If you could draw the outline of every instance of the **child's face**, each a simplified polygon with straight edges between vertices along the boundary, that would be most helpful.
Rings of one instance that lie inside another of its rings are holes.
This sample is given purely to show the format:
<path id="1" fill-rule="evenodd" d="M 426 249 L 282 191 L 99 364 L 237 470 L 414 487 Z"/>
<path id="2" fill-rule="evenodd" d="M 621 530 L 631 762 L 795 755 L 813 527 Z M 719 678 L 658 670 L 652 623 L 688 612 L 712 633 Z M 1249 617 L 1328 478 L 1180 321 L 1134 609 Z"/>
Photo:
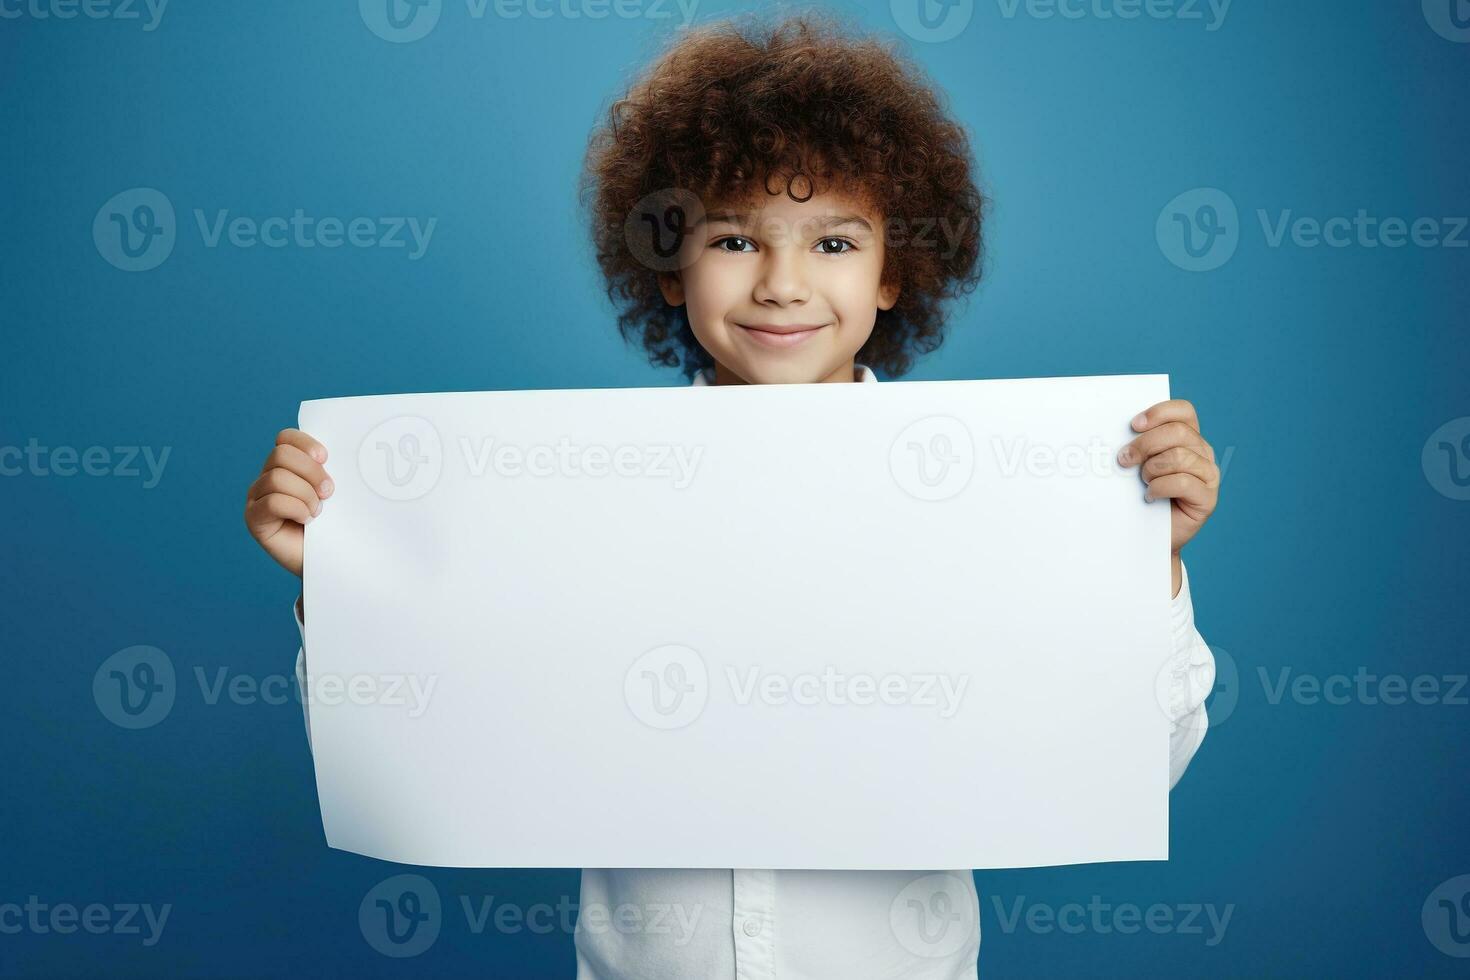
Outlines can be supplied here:
<path id="1" fill-rule="evenodd" d="M 899 288 L 879 285 L 885 257 L 881 218 L 850 197 L 828 192 L 798 203 L 785 194 L 757 193 L 749 203 L 713 206 L 685 243 L 692 257 L 679 273 L 659 277 L 665 299 L 673 305 L 685 304 L 695 337 L 716 362 L 717 380 L 722 383 L 803 383 L 825 381 L 852 381 L 854 357 L 870 336 L 879 310 L 893 308 Z"/>

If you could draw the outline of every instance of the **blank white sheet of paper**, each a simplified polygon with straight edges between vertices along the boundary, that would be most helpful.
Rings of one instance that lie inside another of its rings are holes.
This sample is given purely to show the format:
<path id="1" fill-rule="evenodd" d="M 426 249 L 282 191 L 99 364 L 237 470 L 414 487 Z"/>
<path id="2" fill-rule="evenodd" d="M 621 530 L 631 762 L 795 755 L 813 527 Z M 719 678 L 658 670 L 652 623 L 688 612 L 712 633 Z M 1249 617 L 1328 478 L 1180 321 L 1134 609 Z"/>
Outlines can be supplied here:
<path id="1" fill-rule="evenodd" d="M 305 594 L 309 721 L 324 829 L 330 846 L 393 861 L 430 866 L 889 869 L 999 868 L 1167 858 L 1168 722 L 1155 688 L 1169 655 L 1169 501 L 1146 502 L 1137 470 L 1116 465 L 1135 413 L 1169 396 L 1166 375 L 1049 379 L 450 393 L 324 399 L 302 403 L 299 426 L 325 443 L 336 490 L 306 532 Z"/>

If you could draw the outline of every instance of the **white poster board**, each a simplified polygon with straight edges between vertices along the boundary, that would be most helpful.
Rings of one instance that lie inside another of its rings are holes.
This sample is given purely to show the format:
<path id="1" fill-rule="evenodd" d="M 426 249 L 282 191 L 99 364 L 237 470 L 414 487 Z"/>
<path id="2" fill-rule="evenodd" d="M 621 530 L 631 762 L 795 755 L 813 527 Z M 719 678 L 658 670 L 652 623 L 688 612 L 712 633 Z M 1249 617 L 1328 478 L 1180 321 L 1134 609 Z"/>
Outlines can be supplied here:
<path id="1" fill-rule="evenodd" d="M 1135 413 L 1168 397 L 1165 375 L 1026 380 L 494 392 L 339 398 L 302 403 L 299 426 L 326 444 L 336 491 L 307 530 L 305 588 L 310 723 L 324 829 L 330 846 L 407 864 L 500 867 L 992 868 L 1167 858 L 1168 726 L 1154 683 L 1169 654 L 1169 502 L 1145 503 L 1139 474 L 1114 462 Z"/>

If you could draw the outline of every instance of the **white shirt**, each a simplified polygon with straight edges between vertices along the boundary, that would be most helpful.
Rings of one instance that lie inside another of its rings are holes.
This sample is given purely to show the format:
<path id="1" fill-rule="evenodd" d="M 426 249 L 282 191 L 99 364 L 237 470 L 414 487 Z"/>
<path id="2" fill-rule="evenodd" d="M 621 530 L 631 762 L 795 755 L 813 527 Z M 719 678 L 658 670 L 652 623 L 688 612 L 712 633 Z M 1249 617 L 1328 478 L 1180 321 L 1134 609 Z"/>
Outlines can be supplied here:
<path id="1" fill-rule="evenodd" d="M 971 871 L 827 871 L 731 869 L 583 869 L 575 940 L 579 980 L 879 980 L 975 980 L 980 942 L 979 903 Z M 1167 692 L 1171 722 L 1170 786 L 1178 782 L 1208 728 L 1204 702 L 1215 681 L 1213 655 L 1194 626 L 1187 574 L 1170 606 L 1174 652 Z M 296 664 L 297 683 L 305 691 L 304 629 L 297 604 L 297 618 L 304 640 Z M 858 365 L 858 381 L 878 382 L 870 368 Z M 705 386 L 713 380 L 704 372 L 692 384 Z M 629 906 L 636 914 L 617 915 Z"/>

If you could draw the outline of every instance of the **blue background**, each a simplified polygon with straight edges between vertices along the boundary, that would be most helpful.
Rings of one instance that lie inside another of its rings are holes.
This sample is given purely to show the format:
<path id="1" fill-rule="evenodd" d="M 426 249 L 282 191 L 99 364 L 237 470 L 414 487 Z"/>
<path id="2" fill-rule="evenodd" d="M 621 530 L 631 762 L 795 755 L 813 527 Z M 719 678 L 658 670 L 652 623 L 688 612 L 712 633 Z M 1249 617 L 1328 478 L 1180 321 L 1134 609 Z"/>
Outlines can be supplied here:
<path id="1" fill-rule="evenodd" d="M 301 399 L 363 392 L 682 384 L 621 344 L 593 264 L 574 189 L 586 138 L 607 103 L 673 27 L 669 20 L 471 17 L 462 0 L 446 0 L 437 28 L 415 43 L 390 43 L 369 31 L 355 4 L 173 0 L 155 31 L 118 19 L 0 18 L 0 270 L 0 445 L 172 447 L 163 480 L 24 474 L 2 478 L 6 793 L 0 807 L 0 902 L 173 904 L 161 942 L 116 935 L 0 934 L 0 973 L 20 976 L 571 975 L 571 936 L 467 930 L 457 896 L 528 905 L 577 897 L 577 871 L 424 871 L 446 901 L 444 931 L 429 951 L 405 962 L 378 955 L 358 931 L 357 904 L 376 882 L 405 869 L 325 847 L 298 704 L 206 703 L 193 674 L 289 675 L 297 645 L 293 581 L 254 546 L 240 520 L 245 488 Z M 1198 405 L 1206 437 L 1229 456 L 1219 513 L 1187 552 L 1200 631 L 1239 666 L 1236 708 L 1216 725 L 1173 797 L 1170 861 L 980 874 L 985 976 L 1463 975 L 1466 963 L 1434 948 L 1420 922 L 1421 905 L 1440 882 L 1470 871 L 1466 771 L 1470 707 L 1272 702 L 1257 674 L 1465 674 L 1468 503 L 1438 492 L 1419 459 L 1440 425 L 1468 415 L 1470 249 L 1270 246 L 1256 215 L 1446 217 L 1470 214 L 1470 130 L 1464 119 L 1470 48 L 1433 32 L 1419 2 L 1235 2 L 1217 31 L 1201 20 L 1037 17 L 984 0 L 956 38 L 932 44 L 903 35 L 886 2 L 834 8 L 905 45 L 944 90 L 974 139 L 990 211 L 986 280 L 912 379 L 1164 372 Z M 206 248 L 193 209 L 237 215 L 438 216 L 428 253 L 412 262 L 402 249 Z M 1072 901 L 1234 905 L 1226 936 L 1003 931 L 989 896 L 1057 907 Z M 138 643 L 166 650 L 179 674 L 178 702 L 160 725 L 130 732 L 107 721 L 92 698 L 92 676 L 107 655 Z M 157 269 L 129 274 L 103 260 L 90 229 L 104 201 L 134 186 L 159 188 L 178 211 L 178 243 Z M 1155 219 L 1177 193 L 1219 187 L 1240 209 L 1239 250 L 1213 272 L 1184 272 L 1155 237 Z M 731 13 L 736 4 L 702 2 L 698 21 Z"/>

